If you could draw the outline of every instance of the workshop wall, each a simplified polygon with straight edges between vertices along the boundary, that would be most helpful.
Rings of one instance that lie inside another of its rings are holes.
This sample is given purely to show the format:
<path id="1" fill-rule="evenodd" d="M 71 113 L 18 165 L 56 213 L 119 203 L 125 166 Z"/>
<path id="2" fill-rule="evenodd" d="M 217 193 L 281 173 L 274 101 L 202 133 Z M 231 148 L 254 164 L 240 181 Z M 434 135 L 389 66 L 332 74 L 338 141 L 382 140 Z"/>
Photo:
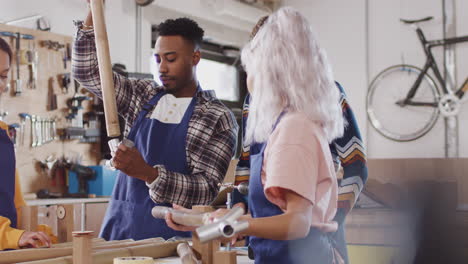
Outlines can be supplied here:
<path id="1" fill-rule="evenodd" d="M 439 118 L 434 128 L 425 136 L 415 141 L 402 143 L 389 140 L 377 133 L 367 120 L 366 103 L 367 90 L 370 82 L 379 72 L 391 65 L 405 63 L 421 66 L 424 62 L 425 57 L 418 39 L 413 29 L 400 23 L 399 18 L 416 19 L 428 16 L 434 16 L 435 20 L 421 24 L 422 28 L 428 39 L 440 39 L 443 35 L 442 0 L 416 0 L 412 1 L 398 0 L 373 1 L 369 0 L 344 1 L 338 0 L 318 1 L 298 0 L 283 0 L 282 5 L 291 6 L 299 10 L 308 18 L 317 34 L 322 47 L 326 50 L 333 67 L 335 78 L 342 84 L 346 91 L 351 105 L 355 113 L 366 144 L 369 158 L 380 158 L 384 159 L 397 158 L 440 158 L 445 157 L 445 127 L 443 118 Z M 468 137 L 463 136 L 468 128 L 468 105 L 465 98 L 458 117 L 459 129 L 459 157 L 468 157 Z M 468 43 L 461 43 L 456 46 L 456 52 L 457 88 L 461 85 L 467 77 L 468 61 Z M 463 13 L 468 7 L 468 1 L 462 0 L 455 0 L 457 36 L 468 35 L 468 17 Z M 435 48 L 434 52 L 438 59 L 439 67 L 443 66 L 441 48 Z M 389 115 L 396 114 L 389 111 Z"/>
<path id="2" fill-rule="evenodd" d="M 86 0 L 17 0 L 13 1 L 7 0 L 0 0 L 1 5 L 0 14 L 0 22 L 13 20 L 34 15 L 42 15 L 49 22 L 51 32 L 60 34 L 72 37 L 76 31 L 72 20 L 84 20 L 87 13 L 87 7 Z M 135 71 L 135 5 L 134 1 L 126 0 L 113 0 L 105 7 L 106 23 L 109 25 L 108 30 L 111 57 L 113 63 L 124 63 L 130 71 Z M 36 19 L 15 23 L 15 26 L 30 28 L 36 28 Z M 149 27 L 148 35 L 152 34 Z"/>
<path id="3" fill-rule="evenodd" d="M 32 89 L 28 87 L 30 76 L 30 68 L 26 65 L 20 65 L 20 76 L 22 93 L 16 97 L 14 84 L 8 92 L 2 95 L 0 108 L 10 113 L 3 120 L 8 124 L 16 123 L 21 124 L 20 113 L 24 113 L 50 119 L 56 119 L 56 128 L 59 129 L 71 126 L 65 117 L 70 112 L 65 102 L 74 95 L 74 86 L 72 81 L 67 91 L 60 86 L 61 79 L 59 75 L 71 72 L 70 58 L 66 54 L 66 46 L 56 51 L 42 45 L 43 41 L 51 41 L 66 45 L 72 43 L 71 37 L 53 33 L 21 28 L 0 24 L 0 31 L 15 32 L 32 35 L 35 39 L 31 40 L 20 39 L 20 49 L 29 50 L 35 47 L 38 55 L 36 88 Z M 86 143 L 80 143 L 76 140 L 61 141 L 58 134 L 50 143 L 42 142 L 39 146 L 31 147 L 41 141 L 46 141 L 46 134 L 53 129 L 42 129 L 42 137 L 32 137 L 31 119 L 25 121 L 25 128 L 17 134 L 16 161 L 20 176 L 21 185 L 24 193 L 35 192 L 42 188 L 46 188 L 53 192 L 62 191 L 64 183 L 62 179 L 49 177 L 38 165 L 37 161 L 45 161 L 50 154 L 57 158 L 64 156 L 72 159 L 79 158 L 84 165 L 97 165 L 99 154 L 99 149 L 97 145 Z M 12 85 L 17 78 L 16 71 L 16 58 L 14 54 L 10 74 L 10 78 Z M 12 37 L 2 37 L 10 43 L 15 55 L 16 40 Z M 84 101 L 82 106 L 89 111 L 91 105 L 91 101 Z M 21 141 L 21 133 L 24 133 L 24 145 Z M 53 137 L 49 133 L 47 138 Z"/>

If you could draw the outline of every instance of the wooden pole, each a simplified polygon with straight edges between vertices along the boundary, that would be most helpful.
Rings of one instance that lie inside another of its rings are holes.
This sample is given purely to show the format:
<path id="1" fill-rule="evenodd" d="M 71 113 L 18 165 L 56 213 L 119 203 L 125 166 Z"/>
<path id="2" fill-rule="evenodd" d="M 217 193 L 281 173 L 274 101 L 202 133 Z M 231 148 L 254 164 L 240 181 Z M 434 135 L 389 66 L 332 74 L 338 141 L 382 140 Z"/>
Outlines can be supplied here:
<path id="1" fill-rule="evenodd" d="M 197 254 L 201 256 L 201 258 L 202 264 L 213 264 L 213 256 L 214 252 L 218 251 L 220 247 L 220 241 L 218 240 L 213 240 L 205 243 L 201 243 L 196 233 L 197 232 L 192 232 L 192 235 L 193 249 Z M 192 209 L 197 212 L 200 213 L 206 213 L 214 211 L 213 207 L 209 206 L 193 206 Z"/>
<path id="2" fill-rule="evenodd" d="M 177 252 L 181 260 L 181 263 L 184 264 L 199 264 L 199 262 L 196 257 L 193 251 L 189 245 L 188 243 L 182 243 L 177 246 Z"/>
<path id="3" fill-rule="evenodd" d="M 91 248 L 92 250 L 92 237 L 93 231 L 76 231 L 78 232 L 73 232 L 73 263 L 76 264 L 92 264 L 93 262 L 92 253 Z"/>
<path id="4" fill-rule="evenodd" d="M 50 248 L 28 249 L 23 249 L 12 251 L 6 251 L 0 252 L 0 264 L 36 261 L 71 256 L 73 253 L 73 246 L 71 242 L 56 244 Z M 154 250 L 159 247 L 160 244 L 167 244 L 163 238 L 154 238 L 136 241 L 131 240 L 109 241 L 104 241 L 98 238 L 91 239 L 92 249 L 93 252 L 110 251 L 121 249 L 130 249 L 139 246 L 145 246 Z M 128 254 L 128 256 L 132 256 L 132 254 Z M 127 255 L 120 255 L 121 257 Z M 138 253 L 144 253 L 143 251 Z M 99 263 L 95 261 L 95 264 Z"/>
<path id="5" fill-rule="evenodd" d="M 154 259 L 168 257 L 177 255 L 176 251 L 177 245 L 182 241 L 176 241 L 174 242 L 156 243 L 144 245 L 99 251 L 97 252 L 90 252 L 92 259 L 92 263 L 97 264 L 104 264 L 113 263 L 113 259 L 121 257 L 142 256 L 146 256 L 154 258 Z M 76 263 L 71 256 L 64 256 L 66 257 L 53 258 L 27 262 L 23 261 L 8 261 L 3 262 L 3 258 L 0 258 L 0 263 L 8 263 L 24 262 L 24 264 L 69 264 L 71 263 L 76 264 Z"/>
<path id="6" fill-rule="evenodd" d="M 73 239 L 72 233 L 74 229 L 74 205 L 72 204 L 67 204 L 63 205 L 57 205 L 57 211 L 56 209 L 57 217 L 57 235 L 59 243 L 68 242 L 72 241 Z"/>
<path id="7" fill-rule="evenodd" d="M 120 137 L 120 129 L 117 108 L 114 84 L 113 81 L 113 75 L 110 56 L 108 40 L 103 7 L 103 0 L 92 0 L 90 1 L 95 35 L 96 47 L 100 77 L 106 124 L 107 133 L 108 137 Z"/>
<path id="8" fill-rule="evenodd" d="M 32 230 L 37 230 L 38 224 L 38 210 L 37 206 L 25 206 L 21 208 L 21 219 L 19 227 L 20 229 L 34 231 Z"/>

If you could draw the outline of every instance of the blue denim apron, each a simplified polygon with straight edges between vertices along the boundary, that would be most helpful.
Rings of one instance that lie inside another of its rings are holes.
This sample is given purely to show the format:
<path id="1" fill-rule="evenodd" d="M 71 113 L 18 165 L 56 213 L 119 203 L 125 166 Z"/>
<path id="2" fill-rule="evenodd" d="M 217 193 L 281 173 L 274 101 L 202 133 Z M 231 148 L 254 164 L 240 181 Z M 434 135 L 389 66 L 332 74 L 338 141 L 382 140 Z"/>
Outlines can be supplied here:
<path id="1" fill-rule="evenodd" d="M 144 181 L 128 176 L 122 172 L 119 172 L 110 203 L 102 226 L 100 237 L 109 240 L 116 240 L 131 239 L 138 240 L 162 236 L 165 240 L 175 236 L 187 237 L 192 236 L 190 232 L 175 231 L 167 226 L 164 219 L 156 219 L 151 214 L 151 210 L 155 205 L 172 207 L 169 203 L 159 204 L 155 203 L 150 199 L 148 188 Z M 166 92 L 162 91 L 156 94 L 143 108 L 129 134 L 128 138 L 134 142 L 136 147 L 147 163 L 151 165 L 163 165 L 169 171 L 185 174 L 189 173 L 186 156 L 186 139 L 189 121 L 193 113 L 197 97 L 194 96 L 183 117 L 182 121 L 178 124 L 171 124 L 163 123 L 155 119 L 146 118 L 147 113 L 154 107 Z"/>
<path id="2" fill-rule="evenodd" d="M 17 224 L 17 214 L 14 201 L 15 193 L 15 169 L 16 165 L 14 148 L 13 144 L 8 135 L 6 131 L 0 128 L 0 173 L 1 177 L 0 192 L 0 216 L 8 218 L 11 222 L 11 227 L 16 228 Z"/>
<path id="3" fill-rule="evenodd" d="M 315 228 L 311 228 L 306 238 L 294 240 L 274 240 L 251 236 L 249 239 L 250 245 L 253 251 L 256 264 L 328 264 L 333 263 L 334 257 L 332 242 L 329 234 L 323 232 Z M 264 217 L 268 217 L 283 214 L 283 211 L 276 205 L 268 201 L 264 193 L 264 188 L 261 179 L 261 174 L 265 149 L 267 143 L 252 145 L 250 151 L 250 171 L 249 192 L 248 196 L 251 213 L 253 218 Z M 277 125 L 283 115 L 278 118 Z"/>

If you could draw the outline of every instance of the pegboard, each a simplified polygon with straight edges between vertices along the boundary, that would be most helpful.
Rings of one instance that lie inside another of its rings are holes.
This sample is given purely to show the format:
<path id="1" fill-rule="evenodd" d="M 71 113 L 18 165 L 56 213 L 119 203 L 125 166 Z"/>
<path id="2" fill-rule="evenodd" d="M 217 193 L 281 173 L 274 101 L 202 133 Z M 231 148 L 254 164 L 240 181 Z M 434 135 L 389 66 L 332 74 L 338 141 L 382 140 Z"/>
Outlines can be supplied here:
<path id="1" fill-rule="evenodd" d="M 35 47 L 37 54 L 37 77 L 35 90 L 28 86 L 28 81 L 30 77 L 30 65 L 20 63 L 20 75 L 22 92 L 20 96 L 15 95 L 14 85 L 0 97 L 0 111 L 7 111 L 8 115 L 2 120 L 10 125 L 14 123 L 21 124 L 20 113 L 25 113 L 51 119 L 56 118 L 56 128 L 59 129 L 70 126 L 70 122 L 65 117 L 69 111 L 66 103 L 68 99 L 73 97 L 75 91 L 73 79 L 71 80 L 68 90 L 62 88 L 60 84 L 61 80 L 59 75 L 71 72 L 71 59 L 65 59 L 66 69 L 64 65 L 64 56 L 66 57 L 66 44 L 70 47 L 70 58 L 73 38 L 70 36 L 0 24 L 0 31 L 25 34 L 33 36 L 34 40 L 20 39 L 20 49 L 29 50 Z M 45 161 L 50 154 L 58 158 L 63 156 L 72 157 L 81 156 L 82 164 L 87 165 L 96 165 L 100 156 L 98 144 L 81 143 L 77 140 L 67 140 L 63 141 L 58 138 L 50 142 L 37 147 L 32 147 L 31 122 L 27 120 L 25 124 L 24 135 L 24 145 L 21 144 L 19 134 L 16 149 L 16 165 L 19 172 L 23 193 L 35 192 L 42 188 L 46 188 L 54 192 L 63 191 L 64 186 L 54 186 L 51 178 L 41 170 L 36 161 Z M 10 73 L 10 84 L 14 83 L 17 77 L 16 70 L 16 37 L 2 37 L 11 45 L 13 55 Z M 45 41 L 51 41 L 65 45 L 65 47 L 57 50 L 44 45 Z M 50 106 L 52 93 L 56 94 L 56 109 L 52 111 Z M 91 102 L 86 100 L 83 104 L 85 111 L 90 110 Z"/>

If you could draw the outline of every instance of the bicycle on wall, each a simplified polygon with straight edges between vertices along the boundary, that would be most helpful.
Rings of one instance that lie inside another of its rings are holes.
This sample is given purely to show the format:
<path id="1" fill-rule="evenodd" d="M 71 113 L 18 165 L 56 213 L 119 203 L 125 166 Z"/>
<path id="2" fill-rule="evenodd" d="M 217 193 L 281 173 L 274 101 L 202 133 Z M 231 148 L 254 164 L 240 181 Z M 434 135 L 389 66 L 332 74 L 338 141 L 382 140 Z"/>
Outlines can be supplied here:
<path id="1" fill-rule="evenodd" d="M 468 90 L 468 77 L 458 90 L 454 92 L 448 89 L 432 52 L 432 47 L 454 44 L 462 42 L 468 42 L 468 36 L 448 38 L 427 41 L 424 34 L 417 24 L 434 18 L 432 16 L 417 20 L 408 20 L 400 19 L 403 23 L 414 27 L 426 55 L 426 62 L 422 69 L 415 66 L 404 64 L 396 65 L 386 68 L 375 77 L 370 84 L 367 96 L 367 109 L 368 117 L 373 127 L 382 135 L 392 140 L 405 142 L 417 139 L 425 135 L 435 124 L 440 114 L 444 116 L 453 116 L 457 114 L 460 107 L 461 99 Z M 431 69 L 439 85 L 434 80 L 427 72 Z"/>

